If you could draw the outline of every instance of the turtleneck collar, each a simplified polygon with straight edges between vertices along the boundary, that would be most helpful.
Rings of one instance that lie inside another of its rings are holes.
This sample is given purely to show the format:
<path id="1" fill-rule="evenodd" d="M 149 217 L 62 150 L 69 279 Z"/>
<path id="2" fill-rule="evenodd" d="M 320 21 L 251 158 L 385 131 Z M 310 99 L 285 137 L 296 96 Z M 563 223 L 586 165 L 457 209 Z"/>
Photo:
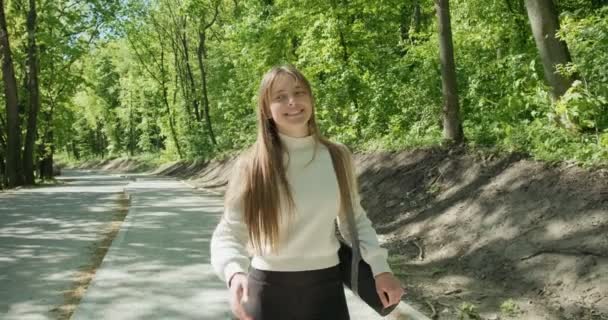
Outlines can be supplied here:
<path id="1" fill-rule="evenodd" d="M 279 137 L 282 142 L 288 150 L 296 150 L 301 149 L 312 148 L 314 144 L 314 139 L 313 135 L 309 135 L 304 137 L 300 137 L 298 138 L 289 136 L 282 133 L 278 132 Z"/>

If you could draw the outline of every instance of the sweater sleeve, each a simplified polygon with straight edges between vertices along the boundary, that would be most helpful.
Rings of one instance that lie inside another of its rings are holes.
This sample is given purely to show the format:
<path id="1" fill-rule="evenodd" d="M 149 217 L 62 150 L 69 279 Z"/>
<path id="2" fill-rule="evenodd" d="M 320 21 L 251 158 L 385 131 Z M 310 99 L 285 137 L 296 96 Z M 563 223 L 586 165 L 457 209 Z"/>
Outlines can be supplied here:
<path id="1" fill-rule="evenodd" d="M 352 203 L 356 227 L 359 236 L 361 255 L 363 259 L 370 265 L 373 275 L 375 276 L 385 272 L 393 273 L 387 261 L 388 257 L 388 251 L 380 246 L 376 232 L 371 223 L 364 208 L 360 204 L 360 198 L 357 183 L 354 183 L 354 190 L 351 190 Z M 350 239 L 350 234 L 348 230 L 348 221 L 343 221 L 338 215 L 338 228 L 345 239 Z M 352 175 L 356 180 L 356 172 L 351 164 Z M 347 152 L 350 162 L 353 163 L 351 153 Z"/>
<path id="2" fill-rule="evenodd" d="M 216 227 L 213 233 L 210 246 L 211 252 L 211 263 L 215 272 L 219 278 L 228 284 L 228 282 L 234 274 L 240 272 L 247 273 L 250 263 L 250 259 L 246 247 L 248 236 L 247 227 L 243 218 L 243 211 L 242 198 L 237 196 L 233 199 L 225 202 L 224 213 L 219 223 Z M 235 169 L 230 177 L 228 190 L 232 189 L 231 185 L 240 183 L 240 160 L 235 165 Z"/>

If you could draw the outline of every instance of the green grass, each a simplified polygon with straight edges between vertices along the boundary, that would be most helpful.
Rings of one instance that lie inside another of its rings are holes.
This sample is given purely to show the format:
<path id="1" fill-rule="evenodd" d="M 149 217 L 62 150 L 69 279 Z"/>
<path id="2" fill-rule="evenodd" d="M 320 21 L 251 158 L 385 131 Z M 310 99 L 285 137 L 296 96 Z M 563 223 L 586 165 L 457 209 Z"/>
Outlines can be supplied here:
<path id="1" fill-rule="evenodd" d="M 508 316 L 512 317 L 517 316 L 520 312 L 520 310 L 518 306 L 513 299 L 509 299 L 505 301 L 500 305 L 500 307 L 501 313 Z"/>
<path id="2" fill-rule="evenodd" d="M 477 310 L 477 308 L 474 304 L 466 302 L 464 302 L 458 307 L 459 313 L 459 320 L 481 320 L 481 318 Z"/>

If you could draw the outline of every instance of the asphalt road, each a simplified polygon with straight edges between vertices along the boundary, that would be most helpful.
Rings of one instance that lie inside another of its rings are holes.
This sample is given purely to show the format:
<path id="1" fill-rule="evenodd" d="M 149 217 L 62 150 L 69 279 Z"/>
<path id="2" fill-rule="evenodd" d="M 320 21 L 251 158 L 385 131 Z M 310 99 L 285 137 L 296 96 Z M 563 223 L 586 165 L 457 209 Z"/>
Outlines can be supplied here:
<path id="1" fill-rule="evenodd" d="M 45 319 L 57 319 L 57 314 L 53 310 L 64 303 L 63 292 L 71 288 L 79 268 L 90 263 L 93 246 L 100 239 L 102 230 L 107 227 L 118 207 L 118 200 L 128 181 L 122 177 L 83 172 L 69 172 L 62 178 L 65 184 L 60 186 L 13 190 L 0 193 L 0 319 L 12 320 Z"/>
<path id="2" fill-rule="evenodd" d="M 95 275 L 71 318 L 76 320 L 103 319 L 230 319 L 226 286 L 214 275 L 210 264 L 209 241 L 223 210 L 221 196 L 210 192 L 195 190 L 185 183 L 171 178 L 142 175 L 125 176 L 83 171 L 65 171 L 64 185 L 44 188 L 22 189 L 0 195 L 0 292 L 0 319 L 57 319 L 57 313 L 52 310 L 64 303 L 63 293 L 72 286 L 78 269 L 90 262 L 94 244 L 99 240 L 102 231 L 111 221 L 111 216 L 118 208 L 118 199 L 126 193 L 130 201 L 127 215 Z M 352 320 L 373 320 L 382 319 L 346 291 Z M 428 319 L 402 302 L 391 319 Z"/>

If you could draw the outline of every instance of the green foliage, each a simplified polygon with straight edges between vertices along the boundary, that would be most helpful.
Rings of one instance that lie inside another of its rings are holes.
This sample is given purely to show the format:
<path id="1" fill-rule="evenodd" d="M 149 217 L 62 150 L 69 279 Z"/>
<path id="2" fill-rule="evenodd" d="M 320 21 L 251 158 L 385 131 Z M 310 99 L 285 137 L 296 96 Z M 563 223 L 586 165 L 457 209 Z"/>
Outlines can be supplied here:
<path id="1" fill-rule="evenodd" d="M 477 310 L 477 307 L 473 304 L 467 302 L 463 302 L 458 308 L 459 314 L 459 320 L 481 320 L 481 318 Z"/>
<path id="2" fill-rule="evenodd" d="M 572 126 L 568 129 L 581 130 L 598 129 L 608 124 L 603 121 L 608 105 L 608 101 L 602 96 L 593 95 L 587 88 L 585 88 L 581 81 L 576 80 L 563 96 L 559 100 L 556 104 L 555 110 L 558 117 L 562 117 L 566 119 L 565 123 Z"/>
<path id="3" fill-rule="evenodd" d="M 606 163 L 608 152 L 601 141 L 606 119 L 605 87 L 607 83 L 604 68 L 594 60 L 599 58 L 604 60 L 606 27 L 605 19 L 600 23 L 598 19 L 606 14 L 604 9 L 593 14 L 588 13 L 576 15 L 565 13 L 561 34 L 567 41 L 572 53 L 574 63 L 561 68 L 561 72 L 584 74 L 593 79 L 585 84 L 577 82 L 555 105 L 551 100 L 543 80 L 542 72 L 534 44 L 529 38 L 529 30 L 520 30 L 515 25 L 522 16 L 516 8 L 511 8 L 511 13 L 501 19 L 514 23 L 509 25 L 491 23 L 473 28 L 465 28 L 470 24 L 465 22 L 455 27 L 456 60 L 460 67 L 459 76 L 464 131 L 470 145 L 490 147 L 509 152 L 517 151 L 527 153 L 538 159 L 553 161 L 573 160 L 584 164 L 595 164 Z M 480 6 L 486 18 L 477 17 L 472 21 L 491 22 L 497 16 L 510 10 L 492 10 L 485 6 Z M 573 131 L 562 127 L 563 123 L 571 124 Z M 470 21 L 471 17 L 465 15 L 464 20 Z M 481 34 L 479 38 L 471 34 Z M 460 33 L 462 27 L 466 33 Z M 477 45 L 475 39 L 481 39 Z M 475 3 L 467 2 L 473 7 Z"/>
<path id="4" fill-rule="evenodd" d="M 517 316 L 520 312 L 520 308 L 518 306 L 512 299 L 507 299 L 509 300 L 504 301 L 500 306 L 501 313 L 508 316 L 513 317 Z"/>
<path id="5" fill-rule="evenodd" d="M 72 88 L 58 101 L 58 144 L 83 156 L 116 156 L 124 154 L 158 154 L 167 159 L 178 159 L 178 150 L 187 158 L 206 158 L 240 149 L 252 143 L 256 136 L 256 95 L 262 74 L 275 64 L 290 63 L 300 68 L 312 83 L 316 100 L 316 112 L 322 131 L 331 138 L 361 149 L 395 150 L 441 144 L 442 138 L 442 91 L 434 1 L 348 1 L 348 7 L 340 0 L 327 1 L 311 0 L 297 1 L 277 0 L 267 6 L 263 1 L 167 0 L 126 0 L 103 40 L 90 48 L 61 46 L 60 52 L 77 56 L 89 51 L 73 65 Z M 608 160 L 608 76 L 604 69 L 608 62 L 608 8 L 577 0 L 559 1 L 562 27 L 559 36 L 567 42 L 574 62 L 560 67 L 560 72 L 575 75 L 580 80 L 557 102 L 551 101 L 538 54 L 521 1 L 452 0 L 450 5 L 463 130 L 469 146 L 527 153 L 535 158 L 551 161 L 571 160 L 587 164 L 603 164 Z M 204 119 L 197 119 L 193 110 L 196 101 L 203 116 L 203 70 L 209 107 L 209 116 L 217 145 L 211 141 L 210 131 Z M 202 29 L 205 41 L 203 67 L 199 66 L 197 53 Z M 15 28 L 23 28 L 23 21 L 13 17 Z M 416 3 L 420 6 L 420 18 L 414 21 Z M 182 44 L 184 38 L 189 46 L 187 55 Z M 44 42 L 53 43 L 58 39 L 49 36 Z M 186 56 L 192 73 L 186 72 Z M 216 3 L 220 11 L 214 21 Z"/>
<path id="6" fill-rule="evenodd" d="M 573 56 L 573 63 L 566 66 L 560 66 L 559 72 L 580 78 L 564 97 L 558 107 L 557 113 L 571 118 L 580 129 L 596 129 L 600 131 L 608 128 L 608 74 L 605 67 L 608 63 L 608 7 L 605 6 L 591 14 L 582 14 L 586 11 L 581 9 L 574 12 L 564 14 L 562 18 L 562 28 L 558 35 L 568 43 Z"/>

